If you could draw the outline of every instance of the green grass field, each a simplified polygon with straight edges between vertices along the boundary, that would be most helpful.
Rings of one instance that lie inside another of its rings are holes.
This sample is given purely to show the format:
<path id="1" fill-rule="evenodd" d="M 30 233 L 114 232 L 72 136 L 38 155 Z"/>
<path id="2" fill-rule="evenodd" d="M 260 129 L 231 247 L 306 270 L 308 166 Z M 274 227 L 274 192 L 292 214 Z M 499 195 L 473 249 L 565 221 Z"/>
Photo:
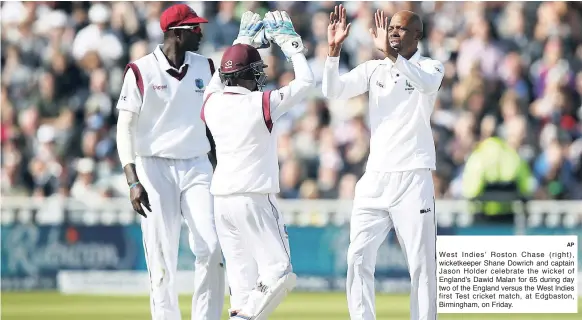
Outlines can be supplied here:
<path id="1" fill-rule="evenodd" d="M 147 296 L 127 297 L 97 296 L 66 296 L 55 293 L 1 293 L 1 320 L 21 319 L 64 320 L 139 320 L 150 319 L 149 310 L 149 300 Z M 344 293 L 292 293 L 269 319 L 278 320 L 349 320 Z M 491 319 L 496 320 L 516 319 L 529 320 L 567 320 L 582 319 L 582 314 L 500 314 L 448 314 L 439 316 L 439 320 L 456 319 L 481 320 Z M 377 318 L 389 320 L 408 320 L 408 297 L 404 295 L 378 295 L 377 300 Z M 180 299 L 183 319 L 190 319 L 190 298 L 183 295 Z M 579 311 L 582 311 L 582 298 L 578 304 Z M 226 310 L 223 319 L 227 319 Z"/>

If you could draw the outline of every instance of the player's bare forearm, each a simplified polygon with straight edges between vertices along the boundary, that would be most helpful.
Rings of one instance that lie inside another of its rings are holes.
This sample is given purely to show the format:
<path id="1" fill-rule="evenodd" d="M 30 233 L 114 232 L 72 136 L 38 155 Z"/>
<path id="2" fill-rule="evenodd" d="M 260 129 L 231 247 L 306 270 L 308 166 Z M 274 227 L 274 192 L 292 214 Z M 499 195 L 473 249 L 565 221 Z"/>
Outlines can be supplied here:
<path id="1" fill-rule="evenodd" d="M 126 165 L 125 165 L 123 169 L 125 174 L 128 185 L 131 185 L 138 182 L 139 180 L 136 171 L 135 165 L 134 163 L 130 163 Z"/>
<path id="2" fill-rule="evenodd" d="M 339 57 L 339 56 L 341 52 L 341 45 L 332 45 L 328 47 L 328 56 L 333 57 Z"/>

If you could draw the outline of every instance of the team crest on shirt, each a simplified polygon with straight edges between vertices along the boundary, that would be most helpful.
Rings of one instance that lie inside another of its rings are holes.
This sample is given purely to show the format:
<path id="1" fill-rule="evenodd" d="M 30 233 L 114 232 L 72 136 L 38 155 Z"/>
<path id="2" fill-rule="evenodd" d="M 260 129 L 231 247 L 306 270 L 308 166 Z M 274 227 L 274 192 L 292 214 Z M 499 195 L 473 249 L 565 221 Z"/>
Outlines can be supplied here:
<path id="1" fill-rule="evenodd" d="M 195 80 L 195 84 L 198 89 L 198 90 L 195 91 L 198 92 L 202 92 L 203 94 L 204 90 L 202 90 L 204 87 L 204 83 L 202 79 L 198 78 L 196 79 Z"/>
<path id="2" fill-rule="evenodd" d="M 411 83 L 407 80 L 405 82 L 406 87 L 405 90 L 410 93 L 412 93 L 414 90 L 414 88 Z"/>

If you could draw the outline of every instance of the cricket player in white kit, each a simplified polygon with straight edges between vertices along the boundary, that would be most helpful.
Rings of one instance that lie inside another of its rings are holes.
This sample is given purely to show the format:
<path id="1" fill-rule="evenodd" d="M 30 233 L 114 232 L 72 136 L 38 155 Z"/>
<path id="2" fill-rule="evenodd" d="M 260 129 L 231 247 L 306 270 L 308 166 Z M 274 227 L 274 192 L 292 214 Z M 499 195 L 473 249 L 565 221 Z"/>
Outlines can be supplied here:
<path id="1" fill-rule="evenodd" d="M 375 320 L 375 304 L 374 273 L 378 249 L 390 230 L 394 229 L 407 260 L 411 279 L 410 320 L 433 320 L 437 318 L 436 297 L 436 227 L 434 203 L 434 190 L 431 171 L 435 169 L 435 150 L 430 123 L 430 119 L 443 75 L 443 63 L 421 56 L 417 49 L 418 43 L 422 36 L 422 22 L 417 15 L 409 11 L 403 11 L 394 15 L 388 25 L 388 19 L 381 10 L 375 13 L 375 29 L 370 29 L 376 48 L 384 53 L 386 59 L 365 62 L 341 77 L 338 73 L 339 55 L 342 44 L 349 32 L 345 9 L 341 6 L 331 13 L 328 31 L 329 56 L 326 61 L 322 87 L 325 96 L 332 99 L 348 99 L 368 92 L 371 133 L 370 153 L 365 173 L 356 186 L 354 204 L 351 220 L 350 243 L 348 254 L 347 294 L 349 311 L 352 320 Z"/>
<path id="2" fill-rule="evenodd" d="M 282 215 L 274 195 L 279 192 L 279 172 L 277 152 L 277 137 L 272 131 L 274 122 L 305 97 L 309 89 L 314 86 L 314 77 L 303 54 L 304 46 L 287 13 L 275 11 L 267 13 L 261 22 L 259 15 L 248 12 L 243 16 L 240 33 L 235 45 L 226 50 L 222 58 L 218 76 L 214 75 L 205 93 L 205 103 L 201 114 L 211 132 L 216 144 L 217 166 L 212 180 L 211 191 L 214 196 L 216 227 L 225 258 L 231 296 L 230 319 L 248 319 L 265 320 L 295 286 L 296 276 L 292 271 L 289 245 Z M 265 38 L 279 45 L 285 55 L 293 63 L 295 78 L 289 85 L 277 90 L 261 92 L 266 80 L 263 61 L 253 43 L 264 23 Z"/>
<path id="3" fill-rule="evenodd" d="M 213 71 L 212 61 L 191 51 L 197 51 L 202 36 L 199 24 L 208 22 L 185 4 L 173 5 L 161 14 L 160 25 L 164 35 L 164 43 L 146 56 L 128 64 L 118 104 L 117 142 L 120 159 L 126 175 L 130 190 L 130 196 L 134 210 L 143 216 L 141 222 L 143 241 L 151 288 L 150 296 L 152 320 L 180 320 L 181 316 L 176 288 L 176 278 L 179 242 L 182 220 L 186 222 L 190 232 L 190 248 L 196 257 L 194 286 L 195 290 L 192 301 L 192 320 L 219 320 L 223 307 L 225 284 L 222 257 L 214 223 L 213 200 L 209 190 L 213 170 L 208 154 L 211 150 L 206 127 L 199 116 L 203 101 L 204 86 L 210 82 Z M 147 217 L 141 205 L 151 212 Z"/>

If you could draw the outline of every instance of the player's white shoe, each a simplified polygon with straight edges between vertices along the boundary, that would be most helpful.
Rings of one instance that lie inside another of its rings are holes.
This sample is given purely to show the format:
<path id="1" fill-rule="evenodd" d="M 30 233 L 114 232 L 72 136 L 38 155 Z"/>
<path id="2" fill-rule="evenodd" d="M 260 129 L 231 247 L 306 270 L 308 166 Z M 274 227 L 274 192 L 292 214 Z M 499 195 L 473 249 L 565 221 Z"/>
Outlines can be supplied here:
<path id="1" fill-rule="evenodd" d="M 297 279 L 296 275 L 292 271 L 281 278 L 271 287 L 261 286 L 253 291 L 250 296 L 247 305 L 239 312 L 233 315 L 231 312 L 230 320 L 266 320 L 269 316 L 283 300 L 287 295 L 295 287 Z"/>

